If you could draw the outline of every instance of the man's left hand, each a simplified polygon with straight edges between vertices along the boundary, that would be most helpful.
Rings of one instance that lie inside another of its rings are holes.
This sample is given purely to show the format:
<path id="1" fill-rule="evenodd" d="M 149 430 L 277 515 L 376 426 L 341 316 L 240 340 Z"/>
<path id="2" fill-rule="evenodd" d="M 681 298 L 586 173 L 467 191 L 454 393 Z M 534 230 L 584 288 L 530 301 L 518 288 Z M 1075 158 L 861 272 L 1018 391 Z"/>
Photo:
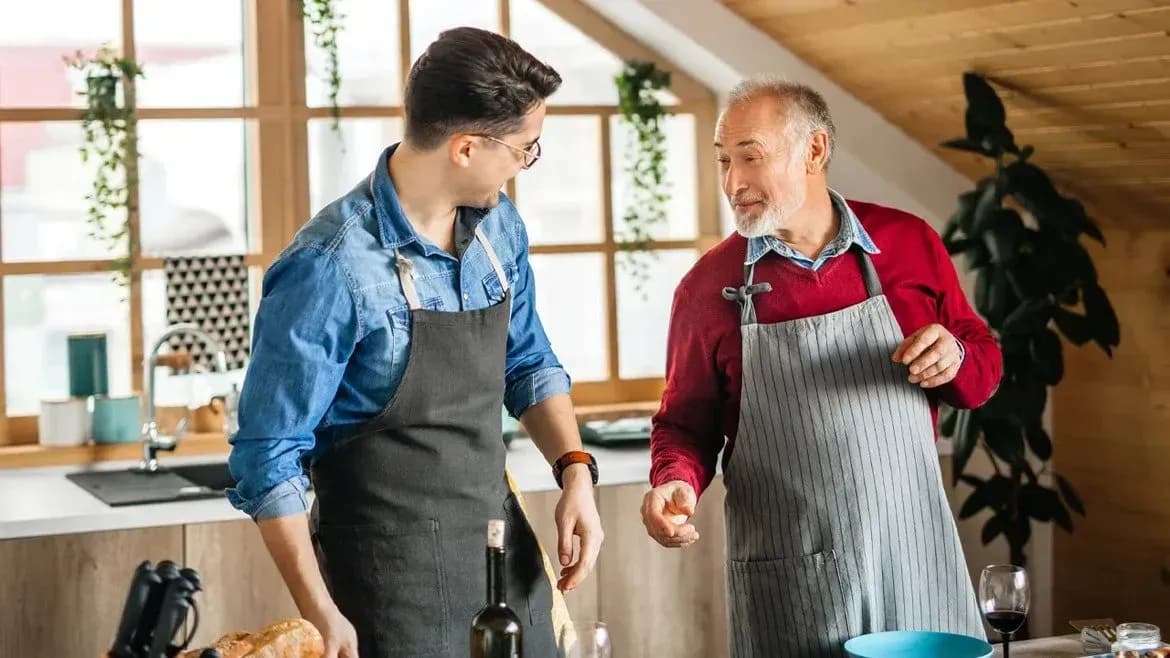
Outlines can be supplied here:
<path id="1" fill-rule="evenodd" d="M 892 358 L 894 362 L 909 366 L 909 381 L 928 389 L 943 385 L 954 379 L 958 372 L 962 361 L 962 351 L 956 338 L 940 324 L 930 324 L 920 329 L 905 339 L 895 351 Z"/>
<path id="2" fill-rule="evenodd" d="M 557 586 L 562 592 L 572 591 L 587 577 L 594 567 L 604 539 L 604 534 L 595 501 L 590 472 L 584 464 L 573 464 L 566 469 L 563 476 L 564 488 L 555 512 L 558 532 L 558 550 L 562 572 Z M 574 537 L 577 537 L 578 551 L 574 562 Z"/>

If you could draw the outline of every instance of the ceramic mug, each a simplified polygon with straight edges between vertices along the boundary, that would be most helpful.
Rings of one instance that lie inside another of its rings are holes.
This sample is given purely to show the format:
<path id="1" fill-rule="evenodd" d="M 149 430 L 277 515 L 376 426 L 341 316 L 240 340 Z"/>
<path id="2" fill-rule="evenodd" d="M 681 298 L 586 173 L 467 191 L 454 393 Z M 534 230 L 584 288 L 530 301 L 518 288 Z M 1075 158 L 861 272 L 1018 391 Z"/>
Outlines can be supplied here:
<path id="1" fill-rule="evenodd" d="M 38 426 L 39 444 L 49 446 L 76 446 L 85 444 L 89 440 L 91 424 L 87 398 L 79 397 L 60 400 L 42 400 Z"/>
<path id="2" fill-rule="evenodd" d="M 94 397 L 93 434 L 94 442 L 100 444 L 131 443 L 140 440 L 142 418 L 141 401 L 138 395 L 117 397 Z"/>

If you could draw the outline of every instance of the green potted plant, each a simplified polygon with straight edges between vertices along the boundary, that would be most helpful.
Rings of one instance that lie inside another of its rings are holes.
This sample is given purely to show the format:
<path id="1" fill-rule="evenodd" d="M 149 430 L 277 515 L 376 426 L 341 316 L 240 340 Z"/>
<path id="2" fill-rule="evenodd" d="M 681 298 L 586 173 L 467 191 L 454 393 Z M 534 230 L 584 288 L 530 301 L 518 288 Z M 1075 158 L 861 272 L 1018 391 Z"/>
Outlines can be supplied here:
<path id="1" fill-rule="evenodd" d="M 87 221 L 91 236 L 101 242 L 114 256 L 112 267 L 117 282 L 124 286 L 128 284 L 132 273 L 133 236 L 130 230 L 130 218 L 137 210 L 137 121 L 133 80 L 144 75 L 139 63 L 121 57 L 106 45 L 91 56 L 80 52 L 66 59 L 66 64 L 82 76 L 84 87 L 80 93 L 85 99 L 82 121 L 83 141 L 80 151 L 82 160 L 95 166 L 92 190 L 88 195 Z"/>
<path id="2" fill-rule="evenodd" d="M 337 12 L 334 0 L 297 0 L 303 17 L 312 37 L 314 46 L 322 50 L 326 57 L 326 72 L 329 89 L 328 95 L 332 119 L 331 127 L 340 137 L 340 119 L 339 98 L 341 83 L 338 48 L 338 36 L 342 29 L 343 15 Z"/>
<path id="3" fill-rule="evenodd" d="M 975 274 L 975 305 L 1000 340 L 1004 358 L 1004 379 L 988 404 L 976 410 L 946 411 L 941 420 L 941 433 L 954 439 L 953 467 L 954 483 L 965 482 L 974 489 L 961 508 L 959 518 L 969 518 L 988 508 L 992 513 L 981 530 L 984 545 L 1004 534 L 1013 564 L 1024 565 L 1033 522 L 1054 522 L 1069 532 L 1074 528 L 1070 510 L 1083 516 L 1086 510 L 1072 484 L 1051 469 L 1053 444 L 1042 423 L 1049 389 L 1063 379 L 1062 337 L 1077 347 L 1091 341 L 1110 356 L 1120 341 L 1119 323 L 1081 238 L 1086 237 L 1104 244 L 1104 236 L 1080 202 L 1059 192 L 1044 170 L 1032 162 L 1033 147 L 1018 147 L 1006 123 L 1005 109 L 997 93 L 983 77 L 968 72 L 964 75 L 966 136 L 944 142 L 941 146 L 975 153 L 992 160 L 995 169 L 958 198 L 958 207 L 945 228 L 943 239 L 951 255 L 963 255 L 966 268 Z M 975 450 L 985 452 L 995 472 L 985 479 L 965 472 Z"/>
<path id="4" fill-rule="evenodd" d="M 648 249 L 653 240 L 653 229 L 666 221 L 666 206 L 670 197 L 665 167 L 666 155 L 665 121 L 668 114 L 661 101 L 661 92 L 670 86 L 670 73 L 658 68 L 654 62 L 630 60 L 614 78 L 619 97 L 619 109 L 621 120 L 629 129 L 624 151 L 624 169 L 628 175 L 632 189 L 623 213 L 621 227 L 614 237 L 618 248 L 631 254 L 622 262 L 635 277 L 635 286 L 640 287 L 648 275 L 649 259 L 654 253 Z"/>

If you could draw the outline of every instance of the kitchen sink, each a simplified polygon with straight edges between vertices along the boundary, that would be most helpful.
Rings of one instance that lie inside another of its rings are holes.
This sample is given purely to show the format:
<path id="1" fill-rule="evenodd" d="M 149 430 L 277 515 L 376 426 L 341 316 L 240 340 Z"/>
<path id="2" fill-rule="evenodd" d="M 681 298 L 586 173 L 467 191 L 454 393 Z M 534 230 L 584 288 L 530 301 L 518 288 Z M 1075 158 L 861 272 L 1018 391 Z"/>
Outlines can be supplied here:
<path id="1" fill-rule="evenodd" d="M 235 486 L 235 481 L 231 476 L 226 462 L 165 466 L 154 472 L 144 472 L 134 469 L 74 472 L 66 475 L 67 479 L 109 505 L 113 507 L 223 497 L 226 489 Z"/>

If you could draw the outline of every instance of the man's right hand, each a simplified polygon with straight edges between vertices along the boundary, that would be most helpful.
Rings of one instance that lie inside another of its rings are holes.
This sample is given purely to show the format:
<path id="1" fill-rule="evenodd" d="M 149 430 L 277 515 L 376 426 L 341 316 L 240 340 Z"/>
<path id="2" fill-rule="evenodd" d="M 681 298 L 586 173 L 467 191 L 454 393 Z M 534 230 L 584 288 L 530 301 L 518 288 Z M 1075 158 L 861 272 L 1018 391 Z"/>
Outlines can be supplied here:
<path id="1" fill-rule="evenodd" d="M 257 523 L 264 541 L 301 615 L 316 627 L 323 637 L 325 650 L 322 658 L 359 658 L 357 635 L 352 623 L 344 617 L 329 593 L 317 562 L 309 530 L 307 514 L 294 514 L 261 520 Z"/>
<path id="2" fill-rule="evenodd" d="M 356 632 L 353 626 L 342 614 L 336 605 L 331 602 L 318 610 L 307 611 L 305 618 L 315 626 L 321 634 L 324 640 L 324 651 L 323 658 L 359 658 Z"/>
<path id="3" fill-rule="evenodd" d="M 694 514 L 697 498 L 692 485 L 682 481 L 671 481 L 651 490 L 645 495 L 641 509 L 643 522 L 649 536 L 663 546 L 669 548 L 681 548 L 691 545 L 700 538 L 695 526 L 689 523 L 689 519 Z"/>

